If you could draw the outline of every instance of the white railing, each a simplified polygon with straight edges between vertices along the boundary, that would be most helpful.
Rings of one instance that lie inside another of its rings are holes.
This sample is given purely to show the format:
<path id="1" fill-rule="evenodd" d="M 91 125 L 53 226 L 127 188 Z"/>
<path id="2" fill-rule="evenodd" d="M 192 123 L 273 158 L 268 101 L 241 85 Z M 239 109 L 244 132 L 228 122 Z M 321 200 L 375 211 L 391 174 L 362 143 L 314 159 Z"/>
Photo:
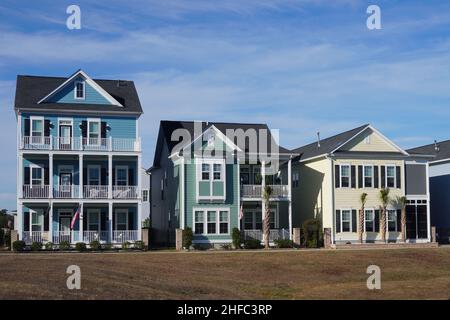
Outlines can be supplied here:
<path id="1" fill-rule="evenodd" d="M 83 242 L 89 243 L 93 241 L 106 242 L 108 242 L 108 236 L 109 232 L 107 231 L 83 231 Z"/>
<path id="2" fill-rule="evenodd" d="M 23 241 L 27 244 L 31 244 L 34 242 L 40 242 L 42 243 L 47 242 L 49 241 L 48 237 L 49 233 L 48 231 L 26 231 L 24 232 L 23 233 Z"/>
<path id="3" fill-rule="evenodd" d="M 110 148 L 110 139 L 104 138 L 83 138 L 83 150 L 98 151 L 108 151 Z"/>
<path id="4" fill-rule="evenodd" d="M 79 137 L 54 137 L 52 147 L 53 145 L 53 150 L 81 150 L 81 138 Z"/>
<path id="5" fill-rule="evenodd" d="M 242 185 L 241 188 L 241 197 L 250 198 L 261 198 L 262 196 L 262 192 L 263 188 L 262 185 Z M 280 198 L 287 197 L 289 196 L 289 192 L 288 185 L 268 185 L 271 187 L 272 191 L 271 198 Z"/>
<path id="6" fill-rule="evenodd" d="M 70 243 L 72 242 L 72 232 L 70 231 L 54 231 L 53 234 L 53 241 L 51 241 L 55 244 L 59 244 L 64 241 L 66 241 Z"/>
<path id="7" fill-rule="evenodd" d="M 50 150 L 51 148 L 51 137 L 47 136 L 24 136 L 22 139 L 21 143 L 21 147 L 24 149 L 41 150 Z"/>
<path id="8" fill-rule="evenodd" d="M 95 199 L 99 199 L 108 198 L 108 186 L 102 185 L 101 186 L 95 185 L 85 185 L 83 189 L 83 197 L 86 198 Z"/>
<path id="9" fill-rule="evenodd" d="M 263 230 L 242 230 L 241 232 L 243 241 L 244 240 L 258 240 L 263 241 Z M 290 239 L 289 230 L 287 229 L 272 229 L 270 230 L 269 241 L 271 241 L 285 239 Z"/>
<path id="10" fill-rule="evenodd" d="M 29 199 L 33 199 L 48 198 L 49 196 L 49 185 L 23 185 L 23 198 Z"/>
<path id="11" fill-rule="evenodd" d="M 135 241 L 139 240 L 138 230 L 124 230 L 122 231 L 113 231 L 112 242 L 118 243 L 122 243 L 126 241 Z"/>
<path id="12" fill-rule="evenodd" d="M 73 198 L 79 198 L 79 186 L 73 185 L 68 185 L 70 186 L 64 185 L 57 185 L 53 193 L 53 197 L 56 198 L 64 198 L 68 199 Z"/>
<path id="13" fill-rule="evenodd" d="M 113 186 L 113 198 L 122 199 L 137 199 L 138 197 L 137 186 Z"/>

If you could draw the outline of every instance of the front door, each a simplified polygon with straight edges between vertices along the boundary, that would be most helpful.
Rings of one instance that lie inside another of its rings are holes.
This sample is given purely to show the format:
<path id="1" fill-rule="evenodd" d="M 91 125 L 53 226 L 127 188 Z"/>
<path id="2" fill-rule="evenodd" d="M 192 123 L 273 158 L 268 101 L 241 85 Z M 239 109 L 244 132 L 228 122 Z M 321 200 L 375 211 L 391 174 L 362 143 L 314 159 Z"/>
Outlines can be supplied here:
<path id="1" fill-rule="evenodd" d="M 71 218 L 69 217 L 61 217 L 60 220 L 60 241 L 66 241 L 71 242 L 70 232 Z"/>
<path id="2" fill-rule="evenodd" d="M 70 172 L 64 172 L 60 173 L 60 189 L 61 197 L 64 198 L 71 198 L 72 184 L 72 173 Z"/>
<path id="3" fill-rule="evenodd" d="M 59 130 L 60 141 L 59 142 L 59 149 L 64 150 L 71 150 L 72 127 L 68 125 L 60 125 Z"/>
<path id="4" fill-rule="evenodd" d="M 410 204 L 406 206 L 406 233 L 407 239 L 426 239 L 428 236 L 427 227 L 428 229 L 427 212 L 427 204 L 425 200 L 412 200 Z"/>

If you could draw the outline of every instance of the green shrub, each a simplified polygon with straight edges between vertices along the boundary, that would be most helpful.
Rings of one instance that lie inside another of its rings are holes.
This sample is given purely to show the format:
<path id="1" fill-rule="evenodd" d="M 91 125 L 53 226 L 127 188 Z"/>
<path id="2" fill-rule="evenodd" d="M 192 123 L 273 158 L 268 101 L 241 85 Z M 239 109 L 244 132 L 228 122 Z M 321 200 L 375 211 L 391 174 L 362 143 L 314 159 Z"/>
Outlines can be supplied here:
<path id="1" fill-rule="evenodd" d="M 221 247 L 223 250 L 232 250 L 232 248 L 233 248 L 231 244 L 222 244 Z"/>
<path id="2" fill-rule="evenodd" d="M 13 244 L 13 249 L 15 252 L 19 252 L 24 251 L 26 245 L 24 241 L 18 240 L 19 241 L 14 241 Z"/>
<path id="3" fill-rule="evenodd" d="M 129 250 L 131 246 L 131 243 L 128 241 L 126 241 L 122 243 L 122 249 L 125 250 Z"/>
<path id="4" fill-rule="evenodd" d="M 77 242 L 75 245 L 75 249 L 80 252 L 86 251 L 87 248 L 85 243 L 83 242 Z"/>
<path id="5" fill-rule="evenodd" d="M 31 250 L 34 251 L 40 251 L 42 249 L 43 245 L 41 242 L 33 242 L 31 245 Z"/>
<path id="6" fill-rule="evenodd" d="M 3 247 L 5 243 L 5 234 L 4 230 L 0 227 L 0 247 Z"/>
<path id="7" fill-rule="evenodd" d="M 301 235 L 302 233 L 303 240 L 302 242 L 305 247 L 310 248 L 317 248 L 323 246 L 323 232 L 321 226 L 321 221 L 317 219 L 309 219 L 304 222 L 302 226 L 302 230 Z"/>
<path id="8" fill-rule="evenodd" d="M 139 250 L 146 250 L 146 246 L 144 242 L 145 241 L 136 241 L 134 244 L 134 248 L 138 249 Z"/>
<path id="9" fill-rule="evenodd" d="M 191 228 L 189 227 L 188 227 L 184 229 L 182 235 L 182 244 L 183 248 L 188 249 L 191 247 L 193 239 L 193 233 Z"/>
<path id="10" fill-rule="evenodd" d="M 150 218 L 146 218 L 142 223 L 142 228 L 145 229 L 149 229 L 151 225 L 151 223 Z"/>
<path id="11" fill-rule="evenodd" d="M 45 250 L 52 251 L 54 248 L 54 244 L 51 242 L 46 242 L 44 246 Z"/>
<path id="12" fill-rule="evenodd" d="M 98 251 L 96 250 L 101 250 L 101 244 L 98 240 L 94 240 L 92 241 L 91 241 L 89 245 L 91 250 Z"/>
<path id="13" fill-rule="evenodd" d="M 111 243 L 107 243 L 102 246 L 103 250 L 107 250 L 105 251 L 111 250 L 113 249 L 113 245 Z"/>
<path id="14" fill-rule="evenodd" d="M 11 249 L 11 232 L 9 231 L 7 231 L 5 235 L 5 246 Z"/>
<path id="15" fill-rule="evenodd" d="M 260 240 L 252 239 L 250 240 L 248 240 L 244 241 L 244 249 L 258 249 L 262 248 L 261 242 Z"/>
<path id="16" fill-rule="evenodd" d="M 292 248 L 293 246 L 293 241 L 288 239 L 277 239 L 279 240 L 274 240 L 274 243 L 277 248 Z"/>
<path id="17" fill-rule="evenodd" d="M 70 245 L 69 241 L 61 241 L 59 245 L 59 249 L 62 250 L 69 250 L 71 246 Z"/>
<path id="18" fill-rule="evenodd" d="M 232 229 L 232 242 L 235 249 L 240 249 L 241 247 L 242 242 L 241 239 L 241 233 L 239 229 L 235 227 L 235 228 Z"/>

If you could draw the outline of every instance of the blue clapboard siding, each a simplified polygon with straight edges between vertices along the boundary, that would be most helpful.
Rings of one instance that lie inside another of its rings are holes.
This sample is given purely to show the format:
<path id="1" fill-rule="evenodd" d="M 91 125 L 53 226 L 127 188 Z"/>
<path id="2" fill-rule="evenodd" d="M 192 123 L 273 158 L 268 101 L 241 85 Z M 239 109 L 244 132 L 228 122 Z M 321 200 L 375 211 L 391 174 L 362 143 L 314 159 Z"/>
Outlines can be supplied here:
<path id="1" fill-rule="evenodd" d="M 65 103 L 88 104 L 97 104 L 112 105 L 107 99 L 91 86 L 85 82 L 85 99 L 74 99 L 75 81 L 84 81 L 83 77 L 76 77 L 73 81 L 69 82 L 66 86 L 62 88 L 48 99 L 47 102 L 56 103 Z"/>
<path id="2" fill-rule="evenodd" d="M 58 122 L 58 118 L 63 119 L 73 119 L 73 126 L 72 128 L 74 137 L 81 137 L 82 133 L 80 127 L 83 121 L 87 121 L 88 118 L 100 118 L 100 120 L 106 122 L 109 127 L 107 131 L 107 138 L 111 137 L 114 138 L 119 138 L 136 139 L 136 127 L 137 117 L 116 117 L 78 116 L 69 116 L 63 115 L 59 116 L 54 114 L 50 114 L 48 115 L 44 115 L 44 120 L 50 120 L 51 123 L 50 134 L 53 137 L 57 137 L 59 133 Z M 43 116 L 36 114 L 22 114 L 22 136 L 24 133 L 24 125 L 25 119 L 28 119 L 32 116 Z"/>

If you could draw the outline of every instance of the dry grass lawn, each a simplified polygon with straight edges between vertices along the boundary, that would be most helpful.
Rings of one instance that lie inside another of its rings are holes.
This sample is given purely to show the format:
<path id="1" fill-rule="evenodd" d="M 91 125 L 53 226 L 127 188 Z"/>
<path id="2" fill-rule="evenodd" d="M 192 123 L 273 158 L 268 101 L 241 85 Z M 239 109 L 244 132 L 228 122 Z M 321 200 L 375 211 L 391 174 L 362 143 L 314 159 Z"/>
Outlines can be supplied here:
<path id="1" fill-rule="evenodd" d="M 202 252 L 186 253 L 164 252 L 96 254 L 91 253 L 57 254 L 0 254 L 0 300 L 5 299 L 450 299 L 450 247 L 435 249 L 338 250 L 249 252 Z M 366 286 L 366 267 L 373 264 L 378 265 L 382 272 L 382 290 L 368 290 Z M 66 267 L 73 264 L 81 266 L 81 290 L 68 290 L 66 286 Z"/>

